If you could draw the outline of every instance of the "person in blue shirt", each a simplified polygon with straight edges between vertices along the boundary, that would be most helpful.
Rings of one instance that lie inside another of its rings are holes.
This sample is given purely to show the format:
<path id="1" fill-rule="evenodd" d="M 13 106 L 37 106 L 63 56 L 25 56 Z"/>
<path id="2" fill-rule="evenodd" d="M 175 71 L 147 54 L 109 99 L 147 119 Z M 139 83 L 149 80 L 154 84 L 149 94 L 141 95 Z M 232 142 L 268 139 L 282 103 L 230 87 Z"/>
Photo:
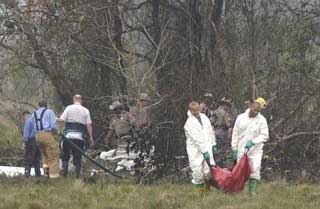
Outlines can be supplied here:
<path id="1" fill-rule="evenodd" d="M 34 131 L 36 140 L 40 148 L 42 155 L 42 162 L 44 170 L 45 175 L 49 178 L 59 178 L 59 147 L 57 138 L 56 133 L 57 135 L 57 129 L 56 118 L 55 114 L 52 110 L 47 108 L 47 100 L 40 100 L 38 108 L 32 115 L 34 126 Z"/>
<path id="2" fill-rule="evenodd" d="M 41 177 L 40 165 L 40 161 L 41 155 L 39 147 L 35 139 L 33 118 L 31 117 L 31 113 L 28 111 L 24 111 L 23 114 L 24 121 L 23 134 L 24 154 L 25 174 L 26 178 L 30 176 L 31 167 L 33 166 L 35 170 L 35 176 L 39 177 L 40 175 Z"/>

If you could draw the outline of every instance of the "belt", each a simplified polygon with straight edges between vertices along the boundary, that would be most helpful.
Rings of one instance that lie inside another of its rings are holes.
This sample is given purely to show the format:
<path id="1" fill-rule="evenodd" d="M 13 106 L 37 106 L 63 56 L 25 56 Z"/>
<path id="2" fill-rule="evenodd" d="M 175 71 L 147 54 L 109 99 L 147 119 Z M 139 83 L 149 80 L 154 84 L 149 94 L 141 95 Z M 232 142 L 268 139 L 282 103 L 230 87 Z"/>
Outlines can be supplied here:
<path id="1" fill-rule="evenodd" d="M 42 132 L 46 132 L 54 134 L 55 132 L 51 130 L 41 130 L 37 131 L 38 133 Z"/>

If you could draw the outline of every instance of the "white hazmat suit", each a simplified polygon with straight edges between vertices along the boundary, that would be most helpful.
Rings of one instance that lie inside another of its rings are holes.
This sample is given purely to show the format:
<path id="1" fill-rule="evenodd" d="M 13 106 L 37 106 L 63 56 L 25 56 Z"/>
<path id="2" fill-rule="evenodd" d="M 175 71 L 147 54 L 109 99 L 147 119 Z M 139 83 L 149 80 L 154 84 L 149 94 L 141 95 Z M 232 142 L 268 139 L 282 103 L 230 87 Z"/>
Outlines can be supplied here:
<path id="1" fill-rule="evenodd" d="M 206 115 L 200 112 L 200 116 L 202 124 L 200 123 L 198 119 L 189 112 L 188 113 L 188 118 L 186 122 L 184 127 L 186 138 L 186 146 L 190 167 L 192 171 L 192 184 L 200 184 L 204 183 L 204 179 L 210 176 L 210 171 L 208 166 L 203 157 L 203 153 L 208 152 L 210 156 L 210 162 L 212 165 L 216 165 L 212 156 L 212 146 L 216 144 L 215 139 L 215 135 L 210 121 Z"/>
<path id="2" fill-rule="evenodd" d="M 251 140 L 256 144 L 249 150 L 248 155 L 252 172 L 250 178 L 257 179 L 255 180 L 260 180 L 261 178 L 260 174 L 263 151 L 264 142 L 268 140 L 269 136 L 269 132 L 267 122 L 264 116 L 259 113 L 254 117 L 250 118 L 249 114 L 250 108 L 245 111 L 246 112 L 241 114 L 237 117 L 233 131 L 232 138 L 231 147 L 232 145 L 232 150 L 238 150 L 237 157 L 238 160 L 244 155 L 246 143 Z"/>

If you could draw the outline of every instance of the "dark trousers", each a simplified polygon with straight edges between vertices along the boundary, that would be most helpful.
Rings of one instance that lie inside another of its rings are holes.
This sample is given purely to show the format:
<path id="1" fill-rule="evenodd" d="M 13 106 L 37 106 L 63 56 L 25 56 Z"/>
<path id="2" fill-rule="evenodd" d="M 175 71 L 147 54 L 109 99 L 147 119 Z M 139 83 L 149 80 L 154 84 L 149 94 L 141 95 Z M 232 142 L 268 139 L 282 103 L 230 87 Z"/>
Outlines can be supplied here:
<path id="1" fill-rule="evenodd" d="M 25 176 L 30 176 L 31 167 L 33 166 L 35 170 L 35 176 L 41 176 L 40 166 L 41 154 L 40 149 L 34 137 L 33 139 L 29 139 L 25 145 L 24 159 L 25 169 Z"/>
<path id="2" fill-rule="evenodd" d="M 71 145 L 68 140 L 72 141 L 75 145 L 76 145 L 82 150 L 84 150 L 84 140 L 74 139 L 64 139 L 62 145 L 62 149 L 61 160 L 64 161 L 69 161 L 71 152 L 73 156 L 73 164 L 76 165 L 81 165 L 81 162 L 82 154 Z"/>
<path id="3" fill-rule="evenodd" d="M 70 157 L 71 152 L 73 156 L 73 163 L 75 166 L 75 173 L 77 178 L 79 178 L 80 174 L 81 166 L 81 160 L 82 154 L 80 151 L 73 147 L 69 141 L 69 140 L 72 142 L 82 150 L 84 150 L 84 140 L 74 139 L 63 139 L 62 144 L 62 151 L 61 155 L 62 165 L 62 172 L 61 170 L 62 175 L 66 177 L 68 172 L 68 164 Z"/>
<path id="4" fill-rule="evenodd" d="M 218 146 L 219 152 L 220 153 L 216 156 L 218 163 L 218 165 L 222 167 L 226 166 L 226 157 L 228 156 L 231 143 L 229 139 L 228 138 L 228 129 L 224 128 L 217 128 L 215 129 L 217 148 Z"/>
<path id="5" fill-rule="evenodd" d="M 24 162 L 25 166 L 29 166 L 30 167 L 34 166 L 36 169 L 36 167 L 40 167 L 41 153 L 38 145 L 35 139 L 33 138 L 34 139 L 29 139 L 25 145 L 24 160 Z"/>

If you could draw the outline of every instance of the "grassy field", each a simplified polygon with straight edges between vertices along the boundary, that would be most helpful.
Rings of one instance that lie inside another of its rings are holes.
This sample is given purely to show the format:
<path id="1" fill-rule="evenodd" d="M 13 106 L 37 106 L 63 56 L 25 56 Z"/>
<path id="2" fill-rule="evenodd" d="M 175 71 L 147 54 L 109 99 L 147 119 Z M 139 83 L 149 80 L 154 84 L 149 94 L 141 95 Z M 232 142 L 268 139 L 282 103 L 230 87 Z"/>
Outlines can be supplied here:
<path id="1" fill-rule="evenodd" d="M 0 209 L 92 209 L 177 209 L 181 208 L 192 209 L 287 209 L 320 209 L 320 185 L 300 184 L 290 184 L 283 181 L 278 181 L 271 183 L 262 183 L 258 185 L 258 196 L 254 198 L 250 198 L 247 194 L 247 188 L 241 194 L 233 195 L 227 195 L 217 191 L 209 192 L 200 191 L 189 184 L 181 184 L 159 183 L 150 186 L 140 185 L 125 181 L 117 182 L 113 179 L 109 179 L 101 177 L 84 180 L 60 179 L 56 180 L 36 179 L 32 178 L 28 179 L 21 177 L 13 178 L 0 177 Z M 20 135 L 17 130 L 0 124 L 0 164 L 1 158 L 5 157 L 21 155 L 21 142 Z"/>
<path id="2" fill-rule="evenodd" d="M 22 162 L 22 157 L 23 151 L 22 146 L 21 135 L 18 130 L 15 126 L 10 126 L 6 124 L 0 123 L 0 165 L 5 165 L 20 166 Z"/>
<path id="3" fill-rule="evenodd" d="M 49 181 L 19 178 L 9 179 L 2 177 L 0 180 L 0 209 L 69 209 L 73 208 L 82 209 L 166 209 L 176 209 L 180 208 L 193 209 L 212 209 L 216 208 L 223 209 L 319 209 L 320 203 L 320 185 L 308 185 L 304 184 L 296 185 L 290 185 L 284 182 L 265 183 L 259 184 L 258 196 L 254 198 L 250 198 L 245 191 L 243 193 L 235 195 L 227 195 L 217 191 L 209 192 L 202 192 L 188 184 L 170 184 L 166 183 L 148 186 L 122 182 L 116 182 L 105 179 L 100 179 L 93 182 L 95 183 L 85 183 L 80 180 L 66 180 L 62 179 Z"/>

